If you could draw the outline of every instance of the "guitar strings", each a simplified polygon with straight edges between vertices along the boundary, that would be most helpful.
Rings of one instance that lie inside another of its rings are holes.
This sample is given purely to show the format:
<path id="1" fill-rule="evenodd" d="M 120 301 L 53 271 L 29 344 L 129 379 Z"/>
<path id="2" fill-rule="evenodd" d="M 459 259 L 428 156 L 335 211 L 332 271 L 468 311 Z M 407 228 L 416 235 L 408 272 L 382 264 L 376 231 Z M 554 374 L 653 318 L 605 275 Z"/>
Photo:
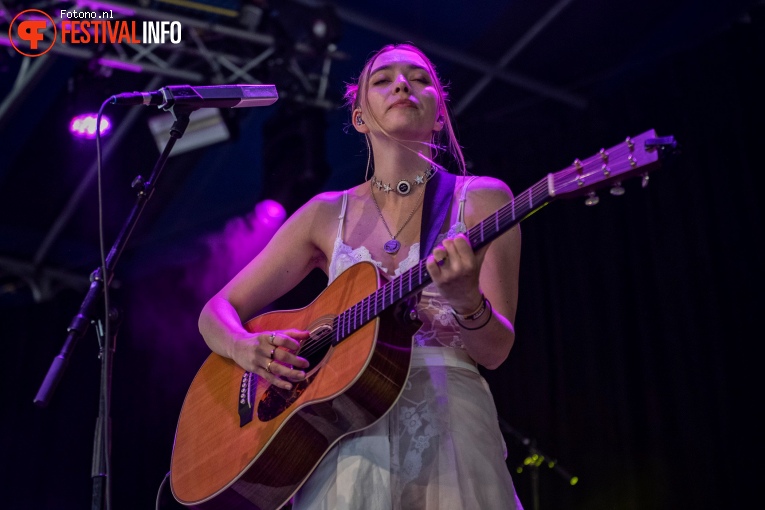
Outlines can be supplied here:
<path id="1" fill-rule="evenodd" d="M 402 290 L 404 280 L 408 277 L 410 286 L 415 269 L 419 272 L 421 283 L 431 279 L 426 271 L 422 274 L 426 262 L 422 260 L 414 267 L 385 284 L 373 293 L 334 318 L 330 330 L 325 330 L 315 337 L 309 337 L 299 352 L 304 356 L 309 357 L 333 342 L 333 337 L 338 337 L 338 327 L 342 320 L 347 331 L 346 338 L 373 319 L 377 315 L 365 314 L 364 310 L 365 302 L 369 313 L 372 305 L 377 309 L 384 310 L 386 293 L 392 296 L 396 285 Z M 620 173 L 634 166 L 630 163 L 614 163 L 610 165 L 598 154 L 580 162 L 581 170 L 572 165 L 553 174 L 553 187 L 563 187 L 559 182 L 568 179 L 570 183 L 577 179 L 583 180 L 598 174 L 603 174 L 603 164 L 612 172 Z M 483 220 L 481 224 L 487 223 L 492 216 L 496 216 L 495 222 L 504 224 L 508 219 L 515 220 L 515 202 L 529 194 L 529 210 L 522 213 L 527 215 L 545 202 L 539 199 L 556 198 L 549 195 L 548 176 L 535 183 L 532 187 L 518 195 L 492 215 Z M 608 160 L 621 159 L 624 155 L 634 154 L 634 150 L 627 148 L 625 144 L 608 150 Z M 468 232 L 472 241 L 480 241 L 475 237 L 481 235 L 480 229 L 473 227 Z M 490 235 L 496 232 L 496 228 L 491 227 Z"/>
<path id="2" fill-rule="evenodd" d="M 347 323 L 348 336 L 370 321 L 373 317 L 364 317 L 364 302 L 368 304 L 370 310 L 373 302 L 377 310 L 378 306 L 384 308 L 386 292 L 392 295 L 391 288 L 398 283 L 401 287 L 401 280 L 408 276 L 410 281 L 414 268 L 387 283 L 372 294 L 333 319 L 332 329 L 309 339 L 304 343 L 300 353 L 309 357 L 332 342 L 332 337 L 337 336 L 337 329 L 342 317 Z M 553 175 L 553 178 L 565 176 L 582 179 L 602 172 L 602 160 L 598 155 L 582 162 L 582 169 L 581 174 L 573 165 Z M 549 197 L 547 178 L 543 178 L 529 189 L 531 196 L 531 206 L 529 212 L 534 210 L 533 204 L 541 197 Z M 527 194 L 527 192 L 523 192 L 506 205 L 495 213 L 498 222 L 504 222 L 513 216 L 512 209 L 515 201 Z M 621 171 L 625 168 L 629 169 L 633 165 L 620 163 L 610 166 L 611 171 Z M 424 260 L 419 262 L 417 269 L 421 272 L 425 264 Z M 588 172 L 584 171 L 589 165 L 599 167 Z M 473 228 L 469 232 L 480 235 L 478 229 Z M 613 157 L 621 156 L 620 152 L 614 151 Z M 352 319 L 355 327 L 349 327 Z M 488 221 L 491 216 L 482 222 Z"/>

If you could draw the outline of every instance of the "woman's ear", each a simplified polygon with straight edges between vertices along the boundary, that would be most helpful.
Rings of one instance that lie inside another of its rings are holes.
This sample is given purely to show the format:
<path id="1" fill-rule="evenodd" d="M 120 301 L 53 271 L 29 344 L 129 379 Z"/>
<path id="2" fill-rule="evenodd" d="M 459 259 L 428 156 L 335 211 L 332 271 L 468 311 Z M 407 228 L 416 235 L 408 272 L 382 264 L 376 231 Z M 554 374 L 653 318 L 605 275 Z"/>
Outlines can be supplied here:
<path id="1" fill-rule="evenodd" d="M 433 131 L 437 132 L 441 131 L 444 127 L 445 123 L 445 118 L 443 113 L 439 113 L 434 124 Z"/>
<path id="2" fill-rule="evenodd" d="M 352 123 L 355 129 L 359 132 L 365 134 L 369 133 L 369 130 L 363 118 L 362 111 L 358 108 L 353 110 L 352 117 Z"/>

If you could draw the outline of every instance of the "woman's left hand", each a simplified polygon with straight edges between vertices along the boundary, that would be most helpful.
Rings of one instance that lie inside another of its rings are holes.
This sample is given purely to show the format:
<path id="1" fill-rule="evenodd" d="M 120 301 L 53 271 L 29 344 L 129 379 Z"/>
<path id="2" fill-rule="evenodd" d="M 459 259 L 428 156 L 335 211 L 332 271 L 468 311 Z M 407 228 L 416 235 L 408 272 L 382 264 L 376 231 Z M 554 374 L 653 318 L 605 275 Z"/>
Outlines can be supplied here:
<path id="1" fill-rule="evenodd" d="M 453 238 L 444 240 L 426 260 L 426 267 L 431 277 L 438 288 L 441 295 L 446 298 L 450 305 L 456 312 L 466 314 L 476 309 L 480 304 L 482 299 L 479 284 L 480 269 L 485 255 L 484 249 L 479 254 L 475 254 L 467 238 L 464 234 L 460 234 Z"/>

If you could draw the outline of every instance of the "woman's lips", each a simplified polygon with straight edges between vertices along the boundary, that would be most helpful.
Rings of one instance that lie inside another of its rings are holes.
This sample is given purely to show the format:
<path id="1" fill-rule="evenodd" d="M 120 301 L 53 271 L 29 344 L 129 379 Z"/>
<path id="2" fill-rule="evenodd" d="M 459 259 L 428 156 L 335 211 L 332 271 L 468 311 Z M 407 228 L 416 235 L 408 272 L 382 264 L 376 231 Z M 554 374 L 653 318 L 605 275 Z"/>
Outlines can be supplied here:
<path id="1" fill-rule="evenodd" d="M 408 100 L 399 100 L 394 103 L 389 107 L 392 108 L 396 108 L 400 107 L 409 108 L 417 108 L 417 107 L 412 101 Z"/>

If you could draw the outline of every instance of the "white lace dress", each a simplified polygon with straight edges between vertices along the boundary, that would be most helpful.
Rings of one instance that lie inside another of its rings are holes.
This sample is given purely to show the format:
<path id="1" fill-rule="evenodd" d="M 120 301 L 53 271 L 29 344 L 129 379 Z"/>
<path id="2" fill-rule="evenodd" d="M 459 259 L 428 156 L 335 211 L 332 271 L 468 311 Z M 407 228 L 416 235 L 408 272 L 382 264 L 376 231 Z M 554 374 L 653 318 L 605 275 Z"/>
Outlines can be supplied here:
<path id="1" fill-rule="evenodd" d="M 460 339 L 460 330 L 449 310 L 447 302 L 439 296 L 435 285 L 431 285 L 423 291 L 418 310 L 423 326 L 415 336 L 411 371 L 402 395 L 389 413 L 369 428 L 345 437 L 331 449 L 292 501 L 294 510 L 417 510 L 522 509 L 505 462 L 505 444 L 499 428 L 495 405 L 486 382 L 465 350 Z M 387 272 L 365 247 L 352 248 L 343 242 L 342 231 L 347 199 L 344 194 L 339 228 L 329 272 L 330 282 L 347 268 L 360 261 L 371 261 Z M 396 276 L 419 262 L 419 244 L 415 244 L 395 272 Z M 463 215 L 466 186 L 462 189 L 458 219 L 447 235 L 452 236 L 465 231 Z"/>

